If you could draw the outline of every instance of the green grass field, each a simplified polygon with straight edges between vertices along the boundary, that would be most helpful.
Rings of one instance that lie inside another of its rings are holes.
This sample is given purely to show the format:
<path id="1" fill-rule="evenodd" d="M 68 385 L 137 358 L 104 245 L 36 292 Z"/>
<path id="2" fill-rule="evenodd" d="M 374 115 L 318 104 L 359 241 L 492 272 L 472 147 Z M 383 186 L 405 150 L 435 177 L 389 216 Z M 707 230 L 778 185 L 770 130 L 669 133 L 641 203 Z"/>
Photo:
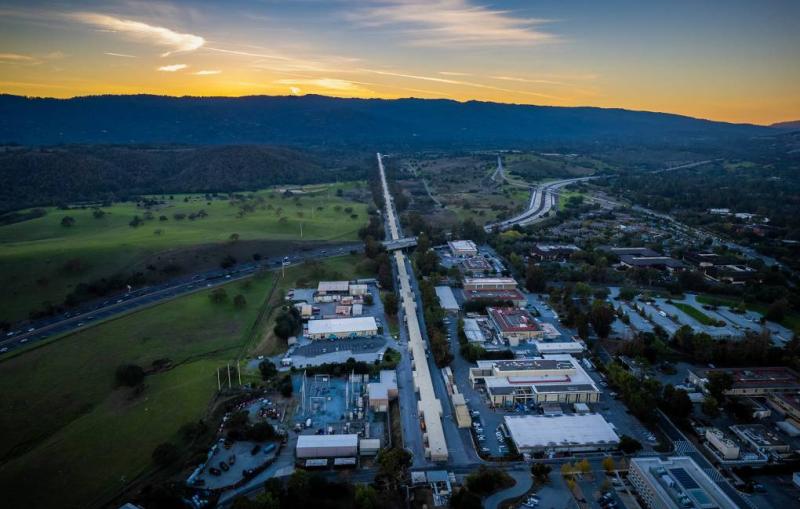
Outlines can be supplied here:
<path id="1" fill-rule="evenodd" d="M 713 319 L 698 309 L 693 306 L 689 304 L 678 302 L 673 302 L 672 305 L 679 309 L 702 324 L 709 326 L 717 326 L 717 321 Z"/>
<path id="2" fill-rule="evenodd" d="M 569 202 L 570 199 L 574 197 L 585 197 L 585 193 L 574 191 L 563 190 L 559 192 L 558 210 L 564 210 Z"/>
<path id="3" fill-rule="evenodd" d="M 107 214 L 99 219 L 93 217 L 92 210 L 58 210 L 50 207 L 44 217 L 0 227 L 0 284 L 4 289 L 0 298 L 0 320 L 14 321 L 27 318 L 29 312 L 48 302 L 58 305 L 76 285 L 120 272 L 147 271 L 145 264 L 157 265 L 158 253 L 169 254 L 201 246 L 230 244 L 230 235 L 238 233 L 240 246 L 252 241 L 343 241 L 356 239 L 358 230 L 366 221 L 366 186 L 359 183 L 307 186 L 305 192 L 285 199 L 279 191 L 264 190 L 254 194 L 262 201 L 253 203 L 252 210 L 240 215 L 240 207 L 224 199 L 206 200 L 203 195 L 175 195 L 163 205 L 150 209 L 154 218 L 133 229 L 129 223 L 135 215 L 144 218 L 147 210 L 132 203 L 120 203 L 103 209 Z M 202 209 L 209 215 L 205 218 L 176 220 L 174 215 L 195 213 Z M 60 226 L 63 216 L 73 217 L 76 221 L 73 227 Z M 81 268 L 65 270 L 65 262 L 79 259 Z M 343 196 L 336 196 L 337 189 L 341 189 Z M 168 220 L 158 220 L 163 214 Z"/>
<path id="4" fill-rule="evenodd" d="M 216 391 L 215 369 L 234 359 L 250 347 L 250 329 L 273 283 L 271 272 L 252 278 L 249 283 L 242 281 L 226 285 L 229 302 L 214 305 L 205 290 L 89 328 L 1 361 L 0 433 L 4 439 L 0 445 L 0 489 L 4 494 L 3 508 L 84 507 L 112 496 L 126 483 L 152 468 L 150 456 L 157 443 L 176 441 L 180 425 L 203 418 Z M 284 279 L 277 281 L 281 288 L 290 288 L 300 281 L 310 281 L 318 274 L 351 277 L 360 272 L 361 257 L 344 256 L 316 264 L 289 268 Z M 114 388 L 114 371 L 119 364 L 133 362 L 148 368 L 155 359 L 171 358 L 175 368 L 147 376 L 145 393 L 130 400 L 128 390 Z M 240 292 L 249 302 L 245 309 L 235 309 L 230 300 Z M 272 328 L 272 320 L 265 327 Z"/>

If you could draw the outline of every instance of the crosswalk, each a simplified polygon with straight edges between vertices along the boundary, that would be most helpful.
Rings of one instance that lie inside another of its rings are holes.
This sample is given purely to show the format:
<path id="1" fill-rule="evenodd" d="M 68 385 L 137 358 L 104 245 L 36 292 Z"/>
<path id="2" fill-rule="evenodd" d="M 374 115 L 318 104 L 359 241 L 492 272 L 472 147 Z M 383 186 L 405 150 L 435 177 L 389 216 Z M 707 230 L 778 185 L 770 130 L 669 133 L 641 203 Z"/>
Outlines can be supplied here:
<path id="1" fill-rule="evenodd" d="M 675 452 L 679 454 L 684 455 L 697 452 L 696 451 L 695 447 L 689 442 L 685 440 L 676 440 L 674 442 Z"/>

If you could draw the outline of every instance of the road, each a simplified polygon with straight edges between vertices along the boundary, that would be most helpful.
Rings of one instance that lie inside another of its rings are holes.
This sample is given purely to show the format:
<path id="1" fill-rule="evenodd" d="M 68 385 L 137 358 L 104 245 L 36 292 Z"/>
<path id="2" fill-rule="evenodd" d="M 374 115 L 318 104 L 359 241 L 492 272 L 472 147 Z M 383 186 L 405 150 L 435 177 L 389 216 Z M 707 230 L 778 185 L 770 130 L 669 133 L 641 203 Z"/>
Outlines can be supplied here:
<path id="1" fill-rule="evenodd" d="M 583 177 L 550 182 L 541 186 L 532 187 L 531 194 L 527 209 L 523 212 L 509 219 L 495 223 L 488 224 L 484 227 L 485 231 L 490 232 L 496 229 L 506 230 L 516 225 L 523 226 L 539 221 L 550 212 L 553 208 L 557 206 L 558 198 L 558 190 L 564 187 L 574 183 L 586 181 L 602 177 L 593 176 L 595 177 Z"/>
<path id="2" fill-rule="evenodd" d="M 292 254 L 286 258 L 279 257 L 241 264 L 227 269 L 218 269 L 184 276 L 157 285 L 145 287 L 84 305 L 63 314 L 27 323 L 6 333 L 0 341 L 0 353 L 5 353 L 54 336 L 89 327 L 109 318 L 167 301 L 194 292 L 222 285 L 249 277 L 261 270 L 276 270 L 287 260 L 287 266 L 295 265 L 311 259 L 318 259 L 346 254 L 353 250 L 360 250 L 364 247 L 360 244 L 347 244 L 332 247 L 320 248 L 297 254 Z"/>

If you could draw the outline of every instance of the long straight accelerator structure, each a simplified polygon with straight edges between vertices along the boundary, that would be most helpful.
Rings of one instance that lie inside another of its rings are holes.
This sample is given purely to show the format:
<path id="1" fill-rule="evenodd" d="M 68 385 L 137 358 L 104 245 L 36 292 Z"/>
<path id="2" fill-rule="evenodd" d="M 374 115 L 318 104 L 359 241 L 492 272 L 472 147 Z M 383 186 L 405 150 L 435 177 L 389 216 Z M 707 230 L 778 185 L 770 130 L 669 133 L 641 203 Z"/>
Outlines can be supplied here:
<path id="1" fill-rule="evenodd" d="M 408 347 L 412 357 L 412 363 L 414 387 L 418 394 L 418 411 L 423 423 L 425 432 L 423 436 L 427 440 L 426 455 L 433 461 L 448 461 L 448 451 L 442 423 L 442 406 L 435 394 L 427 357 L 427 346 L 422 336 L 417 314 L 416 300 L 412 291 L 406 258 L 402 250 L 395 250 L 394 255 L 399 277 L 399 289 L 409 337 Z M 377 158 L 383 190 L 386 213 L 385 214 L 392 240 L 398 240 L 400 236 L 398 221 L 387 182 L 381 154 L 377 153 Z"/>

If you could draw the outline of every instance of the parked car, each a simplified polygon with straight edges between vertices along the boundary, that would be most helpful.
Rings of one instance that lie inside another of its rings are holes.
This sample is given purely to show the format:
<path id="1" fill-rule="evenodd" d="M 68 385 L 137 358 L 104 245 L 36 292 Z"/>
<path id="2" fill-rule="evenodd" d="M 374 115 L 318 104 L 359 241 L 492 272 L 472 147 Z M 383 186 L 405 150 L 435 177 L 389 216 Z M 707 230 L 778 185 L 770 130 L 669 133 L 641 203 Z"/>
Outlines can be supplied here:
<path id="1" fill-rule="evenodd" d="M 236 460 L 236 456 L 237 455 L 233 454 L 228 458 L 228 464 L 230 465 L 234 465 Z"/>
<path id="2" fill-rule="evenodd" d="M 209 470 L 209 471 L 212 475 L 217 476 L 221 475 L 221 471 L 219 469 L 212 467 Z"/>
<path id="3" fill-rule="evenodd" d="M 219 467 L 224 471 L 228 471 L 230 468 L 228 464 L 224 461 L 220 461 L 219 463 Z"/>

